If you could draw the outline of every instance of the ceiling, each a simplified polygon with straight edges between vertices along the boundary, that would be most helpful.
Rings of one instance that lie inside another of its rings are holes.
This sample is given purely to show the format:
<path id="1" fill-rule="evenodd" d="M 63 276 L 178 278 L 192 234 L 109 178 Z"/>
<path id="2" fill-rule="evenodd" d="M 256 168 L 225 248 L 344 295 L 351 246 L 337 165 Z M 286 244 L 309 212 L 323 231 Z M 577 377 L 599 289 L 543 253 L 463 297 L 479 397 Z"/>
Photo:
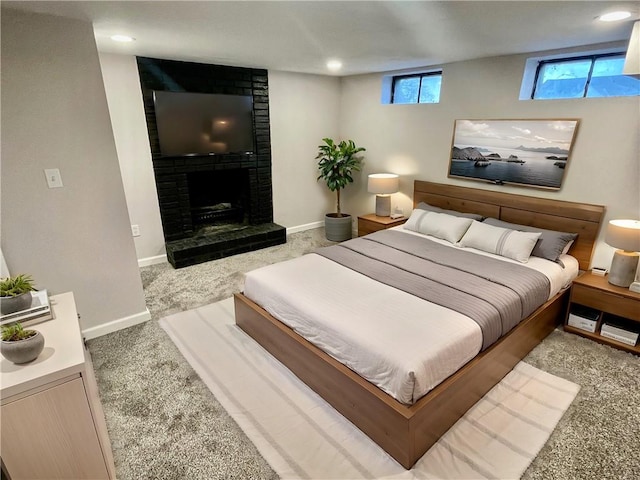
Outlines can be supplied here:
<path id="1" fill-rule="evenodd" d="M 344 67 L 336 75 L 346 75 L 414 68 L 484 57 L 539 51 L 617 41 L 628 41 L 634 20 L 640 17 L 639 2 L 619 1 L 266 1 L 35 1 L 19 2 L 3 1 L 1 6 L 86 20 L 93 24 L 99 51 L 152 57 L 318 74 L 331 74 L 326 67 L 327 60 L 340 59 Z M 632 13 L 631 19 L 609 23 L 598 21 L 596 17 L 606 12 L 625 8 Z M 126 34 L 137 40 L 128 44 L 119 44 L 109 39 L 112 34 Z"/>

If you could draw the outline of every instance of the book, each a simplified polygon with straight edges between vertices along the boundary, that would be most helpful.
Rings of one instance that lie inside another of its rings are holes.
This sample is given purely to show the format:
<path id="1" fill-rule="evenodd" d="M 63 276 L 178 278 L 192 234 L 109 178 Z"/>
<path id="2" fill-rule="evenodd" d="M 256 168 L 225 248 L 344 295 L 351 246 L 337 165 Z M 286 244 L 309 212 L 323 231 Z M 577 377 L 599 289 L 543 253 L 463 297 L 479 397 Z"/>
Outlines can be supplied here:
<path id="1" fill-rule="evenodd" d="M 579 315 L 573 314 L 575 313 L 570 313 L 568 319 L 568 325 L 593 333 L 596 331 L 597 323 L 597 318 L 596 320 L 585 318 Z"/>
<path id="2" fill-rule="evenodd" d="M 636 345 L 639 335 L 638 333 L 627 330 L 615 325 L 605 323 L 602 326 L 600 334 L 604 337 L 612 338 L 613 339 L 632 346 Z"/>
<path id="3" fill-rule="evenodd" d="M 32 292 L 32 302 L 29 308 L 8 314 L 0 315 L 0 325 L 4 325 L 16 322 L 20 322 L 24 326 L 29 326 L 53 318 L 53 314 L 50 305 L 48 294 L 46 289 L 42 290 Z"/>
<path id="4" fill-rule="evenodd" d="M 573 304 L 570 311 L 570 314 L 589 320 L 593 321 L 597 321 L 600 316 L 600 311 L 592 308 L 577 304 Z"/>

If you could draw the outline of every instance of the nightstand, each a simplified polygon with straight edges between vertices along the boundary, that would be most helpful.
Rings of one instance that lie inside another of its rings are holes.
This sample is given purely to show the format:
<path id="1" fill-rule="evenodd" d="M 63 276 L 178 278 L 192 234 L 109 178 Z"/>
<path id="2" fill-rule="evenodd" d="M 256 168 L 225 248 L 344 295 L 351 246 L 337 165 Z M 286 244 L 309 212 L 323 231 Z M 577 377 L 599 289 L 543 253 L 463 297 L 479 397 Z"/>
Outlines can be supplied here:
<path id="1" fill-rule="evenodd" d="M 640 356 L 640 342 L 636 342 L 635 346 L 629 345 L 611 338 L 606 337 L 601 334 L 602 324 L 611 321 L 623 323 L 626 330 L 640 332 L 640 294 L 633 292 L 626 288 L 619 287 L 609 284 L 606 277 L 585 273 L 574 280 L 571 289 L 569 306 L 564 327 L 565 331 L 571 332 L 607 345 L 636 354 Z M 596 310 L 600 313 L 593 333 L 568 325 L 568 315 L 573 305 L 585 306 Z"/>
<path id="2" fill-rule="evenodd" d="M 367 234 L 397 226 L 406 222 L 407 218 L 403 217 L 394 219 L 390 217 L 384 217 L 373 214 L 369 214 L 358 217 L 358 236 L 368 235 Z"/>

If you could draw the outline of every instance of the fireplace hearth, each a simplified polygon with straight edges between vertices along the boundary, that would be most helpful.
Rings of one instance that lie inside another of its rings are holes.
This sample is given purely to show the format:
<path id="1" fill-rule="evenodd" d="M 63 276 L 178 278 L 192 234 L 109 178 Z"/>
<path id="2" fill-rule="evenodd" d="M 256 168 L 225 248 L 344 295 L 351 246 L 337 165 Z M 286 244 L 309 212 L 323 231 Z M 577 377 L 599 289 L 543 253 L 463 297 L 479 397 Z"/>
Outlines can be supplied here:
<path id="1" fill-rule="evenodd" d="M 154 166 L 161 214 L 164 230 L 168 260 L 176 268 L 182 267 L 279 244 L 286 242 L 286 229 L 272 222 L 270 175 L 268 189 L 261 183 L 266 169 L 261 167 L 258 155 L 213 155 L 198 157 L 175 157 L 154 159 Z"/>

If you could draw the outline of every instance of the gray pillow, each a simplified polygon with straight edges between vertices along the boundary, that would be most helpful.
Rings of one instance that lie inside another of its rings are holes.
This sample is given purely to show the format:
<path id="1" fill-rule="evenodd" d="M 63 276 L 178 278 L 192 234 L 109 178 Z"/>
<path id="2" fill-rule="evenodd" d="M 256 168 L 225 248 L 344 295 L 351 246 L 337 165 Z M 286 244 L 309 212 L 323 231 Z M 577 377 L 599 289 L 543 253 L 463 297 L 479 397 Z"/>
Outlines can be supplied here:
<path id="1" fill-rule="evenodd" d="M 424 202 L 420 202 L 416 208 L 432 212 L 438 213 L 442 213 L 450 215 L 464 218 L 468 218 L 473 220 L 482 221 L 485 217 L 479 214 L 467 213 L 458 212 L 453 210 L 442 209 L 442 208 L 430 205 Z"/>
<path id="2" fill-rule="evenodd" d="M 530 255 L 549 260 L 555 262 L 559 262 L 559 256 L 570 242 L 575 241 L 578 235 L 574 233 L 560 232 L 516 224 L 506 222 L 493 218 L 485 218 L 484 223 L 495 226 L 528 232 L 541 232 L 541 235 Z"/>

